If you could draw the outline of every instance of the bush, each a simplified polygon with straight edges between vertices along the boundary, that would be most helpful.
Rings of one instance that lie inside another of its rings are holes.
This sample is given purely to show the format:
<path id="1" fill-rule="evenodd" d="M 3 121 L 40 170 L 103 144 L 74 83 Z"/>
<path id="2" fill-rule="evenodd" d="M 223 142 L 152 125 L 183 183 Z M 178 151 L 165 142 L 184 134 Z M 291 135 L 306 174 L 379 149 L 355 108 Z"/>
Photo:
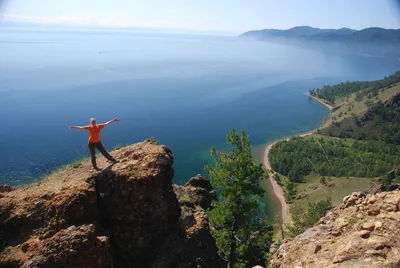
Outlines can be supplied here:
<path id="1" fill-rule="evenodd" d="M 293 224 L 288 227 L 289 236 L 293 237 L 298 235 L 306 230 L 306 229 L 311 227 L 321 219 L 332 207 L 331 201 L 328 197 L 327 199 L 316 202 L 309 202 L 306 210 L 302 208 L 298 207 L 294 207 L 292 212 L 292 216 Z"/>

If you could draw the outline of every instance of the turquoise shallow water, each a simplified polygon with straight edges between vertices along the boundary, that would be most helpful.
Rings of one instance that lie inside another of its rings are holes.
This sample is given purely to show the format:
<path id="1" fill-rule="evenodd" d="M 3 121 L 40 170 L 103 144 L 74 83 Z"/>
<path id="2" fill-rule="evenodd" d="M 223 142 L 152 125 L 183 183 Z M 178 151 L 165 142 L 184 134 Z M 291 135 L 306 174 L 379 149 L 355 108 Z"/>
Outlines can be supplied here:
<path id="1" fill-rule="evenodd" d="M 376 79 L 400 69 L 400 62 L 395 60 L 333 55 L 292 47 L 244 41 L 234 37 L 183 35 L 121 31 L 79 30 L 5 28 L 0 26 L 0 111 L 3 120 L 0 129 L 0 184 L 18 185 L 28 183 L 39 178 L 55 168 L 88 155 L 86 143 L 87 133 L 68 131 L 67 125 L 85 125 L 90 117 L 96 117 L 98 121 L 106 121 L 117 116 L 122 121 L 105 129 L 101 135 L 106 148 L 138 142 L 152 136 L 172 149 L 175 156 L 175 183 L 182 184 L 198 173 L 204 172 L 203 166 L 210 161 L 209 150 L 212 145 L 221 150 L 225 150 L 225 135 L 231 128 L 244 129 L 250 136 L 256 152 L 264 144 L 288 135 L 309 131 L 317 127 L 328 113 L 324 107 L 305 96 L 309 89 L 345 80 Z M 273 216 L 276 212 L 268 208 L 275 207 L 273 199 L 268 199 L 266 212 Z"/>

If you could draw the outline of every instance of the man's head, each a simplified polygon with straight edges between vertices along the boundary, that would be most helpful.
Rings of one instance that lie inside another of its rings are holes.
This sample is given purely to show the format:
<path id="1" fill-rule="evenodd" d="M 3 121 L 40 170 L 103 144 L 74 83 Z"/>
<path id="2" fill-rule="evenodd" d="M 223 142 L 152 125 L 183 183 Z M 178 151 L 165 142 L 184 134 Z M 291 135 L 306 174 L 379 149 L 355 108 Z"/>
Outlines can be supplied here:
<path id="1" fill-rule="evenodd" d="M 90 120 L 89 120 L 91 125 L 94 126 L 96 125 L 96 119 L 94 118 L 90 118 Z"/>

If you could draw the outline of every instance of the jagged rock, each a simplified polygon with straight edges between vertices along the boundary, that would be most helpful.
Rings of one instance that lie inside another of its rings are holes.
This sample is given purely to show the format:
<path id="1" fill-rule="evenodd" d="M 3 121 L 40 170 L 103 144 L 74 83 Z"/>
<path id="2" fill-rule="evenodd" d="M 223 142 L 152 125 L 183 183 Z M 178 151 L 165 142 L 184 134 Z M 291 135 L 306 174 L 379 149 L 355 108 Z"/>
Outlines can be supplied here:
<path id="1" fill-rule="evenodd" d="M 308 250 L 310 254 L 315 254 L 319 252 L 321 250 L 322 246 L 320 244 L 310 243 L 309 247 L 308 245 Z"/>
<path id="2" fill-rule="evenodd" d="M 73 226 L 60 231 L 52 237 L 44 240 L 39 244 L 31 240 L 25 243 L 25 251 L 23 250 L 27 255 L 32 255 L 31 259 L 23 264 L 22 267 L 108 267 L 112 267 L 112 259 L 109 247 L 108 238 L 96 236 L 95 228 L 94 225 L 83 225 L 79 227 Z"/>
<path id="3" fill-rule="evenodd" d="M 188 183 L 185 184 L 185 186 L 180 186 L 174 185 L 174 190 L 181 205 L 182 206 L 193 204 L 199 206 L 204 209 L 208 209 L 214 199 L 215 201 L 217 197 L 215 190 L 214 192 L 211 187 L 211 183 L 205 178 L 198 174 L 196 177 L 190 179 Z"/>
<path id="4" fill-rule="evenodd" d="M 329 212 L 313 227 L 291 240 L 285 240 L 275 253 L 270 263 L 271 268 L 300 266 L 298 262 L 302 262 L 303 267 L 322 267 L 326 268 L 343 267 L 398 267 L 400 263 L 400 212 L 393 209 L 400 197 L 400 191 L 382 192 L 367 196 L 362 193 L 355 193 L 342 199 L 344 204 Z M 316 243 L 322 247 L 316 254 L 314 250 Z M 356 211 L 356 206 L 364 206 L 364 210 Z"/>
<path id="5" fill-rule="evenodd" d="M 183 186 L 190 186 L 198 188 L 203 188 L 209 191 L 213 190 L 212 189 L 212 186 L 209 180 L 203 177 L 203 176 L 199 174 L 194 177 L 193 177 Z"/>
<path id="6" fill-rule="evenodd" d="M 6 185 L 0 185 L 0 193 L 5 192 L 9 192 L 13 190 L 14 190 L 14 188 L 10 186 Z"/>
<path id="7" fill-rule="evenodd" d="M 45 179 L 32 185 L 3 190 L 0 202 L 0 267 L 101 267 L 152 267 L 156 268 L 173 267 L 222 267 L 226 266 L 217 253 L 216 244 L 210 233 L 207 216 L 203 208 L 216 197 L 215 192 L 200 187 L 208 184 L 202 178 L 199 187 L 178 187 L 181 192 L 189 192 L 193 202 L 186 200 L 184 206 L 179 203 L 173 189 L 172 180 L 174 172 L 172 168 L 173 156 L 168 148 L 150 141 L 146 141 L 126 147 L 112 153 L 121 163 L 107 167 L 104 159 L 99 159 L 99 166 L 107 168 L 98 173 L 90 173 L 90 161 L 83 161 L 79 169 L 69 168 L 56 172 Z"/>
<path id="8" fill-rule="evenodd" d="M 370 235 L 370 231 L 366 230 L 361 230 L 363 231 L 360 231 L 357 233 L 359 237 L 360 236 L 362 238 L 368 238 Z"/>
<path id="9" fill-rule="evenodd" d="M 375 216 L 379 215 L 380 211 L 380 208 L 379 207 L 374 205 L 370 205 L 368 208 L 368 211 L 367 212 L 369 216 Z"/>

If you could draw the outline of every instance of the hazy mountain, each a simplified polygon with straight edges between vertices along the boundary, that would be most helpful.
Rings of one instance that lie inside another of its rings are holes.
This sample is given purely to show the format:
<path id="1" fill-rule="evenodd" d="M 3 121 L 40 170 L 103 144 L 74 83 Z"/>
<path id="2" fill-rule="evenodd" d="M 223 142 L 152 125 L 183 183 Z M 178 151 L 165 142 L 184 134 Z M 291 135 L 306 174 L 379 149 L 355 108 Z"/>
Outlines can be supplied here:
<path id="1" fill-rule="evenodd" d="M 358 31 L 347 28 L 335 29 L 325 29 L 315 28 L 308 26 L 297 26 L 287 30 L 266 29 L 251 31 L 243 33 L 240 37 L 253 37 L 258 38 L 279 37 L 296 38 L 309 37 L 321 35 L 321 36 L 333 34 L 339 36 L 348 35 Z"/>
<path id="2" fill-rule="evenodd" d="M 239 36 L 242 37 L 253 38 L 261 41 L 280 42 L 302 45 L 306 45 L 311 48 L 330 49 L 339 49 L 343 52 L 353 52 L 365 54 L 369 54 L 375 56 L 400 57 L 400 51 L 398 48 L 400 45 L 400 29 L 385 29 L 376 27 L 368 28 L 361 30 L 355 30 L 347 28 L 335 29 L 322 29 L 305 26 L 299 26 L 286 30 L 267 29 L 255 31 L 249 31 Z"/>

